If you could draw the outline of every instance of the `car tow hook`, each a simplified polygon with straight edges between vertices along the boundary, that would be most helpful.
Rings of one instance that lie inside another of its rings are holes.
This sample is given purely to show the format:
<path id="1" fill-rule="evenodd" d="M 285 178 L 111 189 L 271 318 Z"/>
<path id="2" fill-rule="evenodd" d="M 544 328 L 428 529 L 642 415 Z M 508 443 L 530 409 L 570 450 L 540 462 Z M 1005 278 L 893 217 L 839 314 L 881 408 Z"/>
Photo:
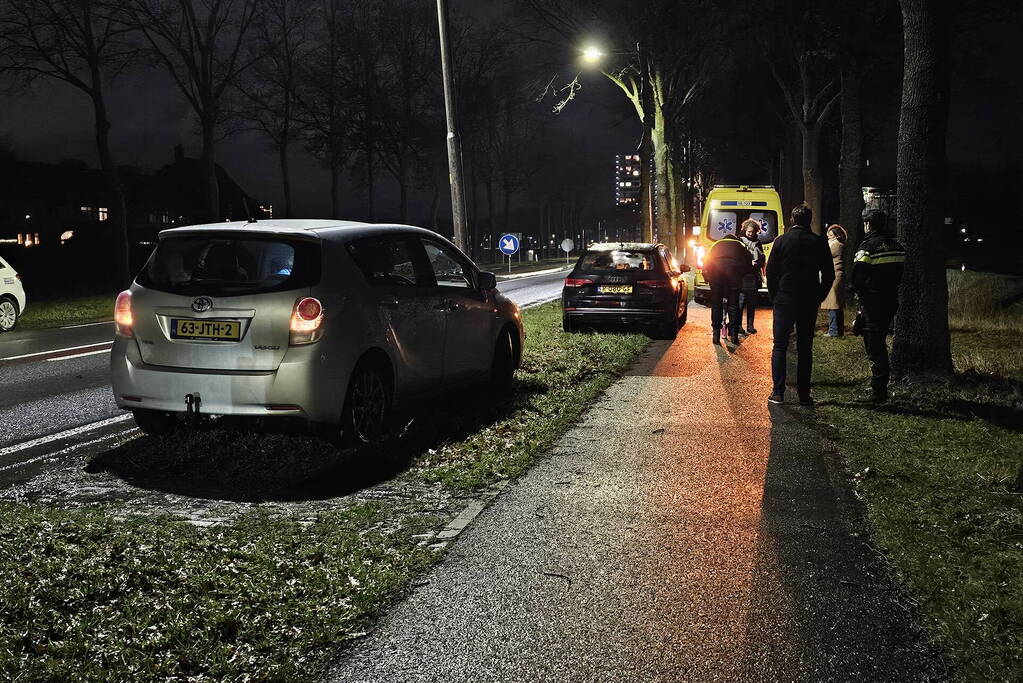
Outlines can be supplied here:
<path id="1" fill-rule="evenodd" d="M 197 426 L 200 420 L 200 416 L 201 398 L 199 393 L 190 393 L 185 395 L 186 413 L 186 420 L 192 427 Z"/>

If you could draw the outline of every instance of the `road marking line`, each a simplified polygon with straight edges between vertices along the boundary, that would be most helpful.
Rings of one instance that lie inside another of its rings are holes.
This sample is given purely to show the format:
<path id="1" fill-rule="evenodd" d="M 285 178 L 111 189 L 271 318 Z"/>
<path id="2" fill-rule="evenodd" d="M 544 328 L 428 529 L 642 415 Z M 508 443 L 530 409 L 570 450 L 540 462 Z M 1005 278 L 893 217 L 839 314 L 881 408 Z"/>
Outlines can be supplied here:
<path id="1" fill-rule="evenodd" d="M 113 324 L 113 320 L 103 321 L 83 324 L 69 325 L 60 327 L 59 329 L 72 329 L 92 326 L 103 325 L 108 325 Z"/>
<path id="2" fill-rule="evenodd" d="M 132 414 L 124 414 L 84 425 L 10 446 L 0 448 L 0 457 L 45 444 L 64 438 L 75 436 L 83 433 L 126 421 L 132 418 Z"/>
<path id="3" fill-rule="evenodd" d="M 110 349 L 99 349 L 101 350 L 80 353 L 71 355 L 54 357 L 44 359 L 48 362 L 59 361 L 93 355 L 108 353 Z"/>
<path id="4" fill-rule="evenodd" d="M 39 352 L 8 357 L 0 358 L 0 362 L 5 361 L 9 361 L 22 359 L 62 353 L 62 352 L 82 350 L 83 349 L 94 349 L 99 346 L 112 347 L 112 341 L 108 342 L 101 342 L 78 346 Z"/>
<path id="5" fill-rule="evenodd" d="M 0 466 L 0 472 L 28 465 L 43 460 L 70 453 L 85 447 L 106 441 L 138 431 L 137 428 L 132 428 L 124 430 L 87 441 L 71 445 L 59 450 L 45 453 L 30 459 L 16 462 L 4 466 Z"/>

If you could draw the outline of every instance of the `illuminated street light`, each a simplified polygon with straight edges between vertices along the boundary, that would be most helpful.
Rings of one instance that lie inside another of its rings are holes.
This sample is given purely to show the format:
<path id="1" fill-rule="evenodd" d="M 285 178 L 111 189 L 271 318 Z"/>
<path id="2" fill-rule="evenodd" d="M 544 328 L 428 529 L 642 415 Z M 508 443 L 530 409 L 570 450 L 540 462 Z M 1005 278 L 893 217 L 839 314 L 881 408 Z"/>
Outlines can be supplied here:
<path id="1" fill-rule="evenodd" d="M 584 61 L 591 64 L 596 64 L 605 54 L 597 47 L 591 45 L 584 48 L 582 55 Z"/>

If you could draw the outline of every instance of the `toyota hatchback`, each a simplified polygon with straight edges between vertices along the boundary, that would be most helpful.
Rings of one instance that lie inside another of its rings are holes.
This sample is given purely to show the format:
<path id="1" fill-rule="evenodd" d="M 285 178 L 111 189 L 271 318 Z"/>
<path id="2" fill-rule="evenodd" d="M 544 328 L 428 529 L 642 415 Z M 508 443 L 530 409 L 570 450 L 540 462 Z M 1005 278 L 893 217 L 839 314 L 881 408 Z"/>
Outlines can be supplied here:
<path id="1" fill-rule="evenodd" d="M 674 338 L 679 328 L 686 323 L 688 308 L 688 287 L 682 276 L 690 267 L 678 264 L 663 245 L 644 243 L 593 244 L 581 257 L 565 281 L 563 291 L 563 327 L 566 332 L 575 331 L 581 324 L 612 323 L 647 326 L 659 337 Z"/>
<path id="2" fill-rule="evenodd" d="M 497 292 L 494 274 L 481 271 L 452 244 L 432 231 L 406 226 L 307 220 L 276 220 L 253 223 L 222 223 L 163 230 L 158 246 L 130 288 L 118 296 L 115 307 L 116 337 L 112 353 L 112 384 L 117 405 L 132 412 L 139 427 L 150 435 L 169 432 L 186 416 L 300 417 L 351 444 L 367 443 L 383 433 L 392 408 L 476 382 L 489 381 L 498 388 L 508 386 L 520 360 L 524 337 L 517 306 Z"/>

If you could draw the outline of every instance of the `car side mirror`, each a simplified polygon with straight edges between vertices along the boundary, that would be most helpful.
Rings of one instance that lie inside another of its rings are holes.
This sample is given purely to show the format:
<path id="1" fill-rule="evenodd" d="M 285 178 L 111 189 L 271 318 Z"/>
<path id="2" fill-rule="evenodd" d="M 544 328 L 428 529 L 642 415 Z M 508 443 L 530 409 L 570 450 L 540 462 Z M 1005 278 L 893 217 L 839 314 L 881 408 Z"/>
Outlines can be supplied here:
<path id="1" fill-rule="evenodd" d="M 679 272 L 682 273 L 690 272 L 691 271 L 691 267 L 689 265 L 685 264 L 680 264 L 678 267 Z"/>
<path id="2" fill-rule="evenodd" d="M 494 273 L 486 271 L 481 271 L 478 275 L 477 280 L 478 288 L 482 291 L 493 289 L 497 287 L 497 281 Z"/>

